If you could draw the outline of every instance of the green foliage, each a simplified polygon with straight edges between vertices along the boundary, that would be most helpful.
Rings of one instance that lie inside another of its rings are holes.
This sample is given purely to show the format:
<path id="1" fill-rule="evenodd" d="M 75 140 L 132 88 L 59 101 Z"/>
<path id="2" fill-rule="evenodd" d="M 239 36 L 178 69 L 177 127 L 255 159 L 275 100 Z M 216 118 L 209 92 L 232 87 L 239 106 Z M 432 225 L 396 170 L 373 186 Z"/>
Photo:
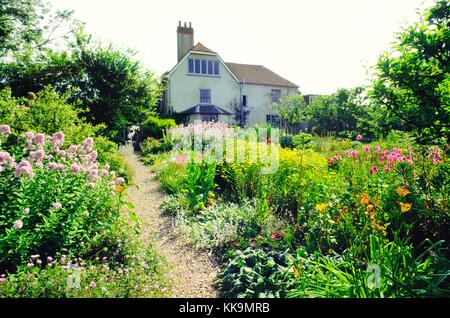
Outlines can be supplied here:
<path id="1" fill-rule="evenodd" d="M 223 292 L 221 296 L 229 298 L 263 298 L 284 297 L 286 294 L 286 285 L 289 279 L 288 272 L 286 268 L 288 260 L 287 261 L 286 252 L 282 253 L 274 251 L 267 251 L 260 249 L 248 248 L 242 251 L 238 250 L 230 252 L 228 259 L 224 265 L 219 278 L 218 284 Z"/>
<path id="2" fill-rule="evenodd" d="M 193 214 L 178 213 L 176 220 L 176 228 L 177 232 L 183 235 L 189 243 L 198 248 L 207 249 L 221 249 L 226 247 L 231 243 L 251 234 L 255 232 L 256 228 L 256 212 L 254 208 L 247 204 L 242 205 L 230 204 L 220 204 L 207 207 L 199 213 Z M 180 212 L 181 208 L 177 206 L 177 211 Z"/>
<path id="3" fill-rule="evenodd" d="M 163 213 L 167 215 L 176 216 L 178 212 L 182 210 L 183 206 L 180 202 L 180 197 L 178 196 L 169 195 L 163 199 L 160 207 Z"/>
<path id="4" fill-rule="evenodd" d="M 188 199 L 189 203 L 189 207 L 194 211 L 200 210 L 204 208 L 208 201 L 210 199 L 214 197 L 214 192 L 213 192 L 216 187 L 215 181 L 216 169 L 216 165 L 213 163 L 208 163 L 203 160 L 201 164 L 193 163 L 188 164 L 187 171 L 187 175 L 184 181 L 184 188 L 182 193 L 185 193 Z"/>
<path id="5" fill-rule="evenodd" d="M 307 106 L 304 97 L 298 94 L 293 95 L 289 95 L 285 97 L 280 99 L 277 103 L 272 103 L 273 108 L 279 116 L 283 119 L 291 126 L 298 123 L 302 123 L 306 118 L 306 108 Z"/>
<path id="6" fill-rule="evenodd" d="M 397 37 L 394 45 L 389 53 L 384 53 L 380 58 L 377 65 L 377 76 L 373 84 L 372 98 L 378 107 L 383 107 L 400 120 L 407 130 L 417 132 L 420 140 L 424 142 L 441 138 L 448 139 L 450 135 L 450 105 L 449 101 L 450 91 L 450 51 L 448 45 L 450 41 L 450 3 L 445 0 L 437 0 L 435 5 L 425 11 L 420 21 L 405 28 Z"/>
<path id="7" fill-rule="evenodd" d="M 176 126 L 175 120 L 174 120 L 170 118 L 161 118 L 154 116 L 149 116 L 149 117 L 145 119 L 141 125 L 142 133 L 144 137 L 147 137 L 162 138 L 166 130 L 167 130 L 172 127 Z"/>

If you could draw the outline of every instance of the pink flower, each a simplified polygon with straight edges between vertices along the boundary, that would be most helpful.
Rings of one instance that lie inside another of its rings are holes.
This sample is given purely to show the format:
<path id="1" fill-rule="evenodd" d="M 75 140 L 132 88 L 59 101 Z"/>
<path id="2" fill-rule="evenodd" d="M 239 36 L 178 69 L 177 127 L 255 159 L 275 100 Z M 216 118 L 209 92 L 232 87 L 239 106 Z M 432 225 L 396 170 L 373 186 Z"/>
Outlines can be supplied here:
<path id="1" fill-rule="evenodd" d="M 351 157 L 351 152 L 349 151 L 345 151 L 345 153 L 347 157 Z"/>
<path id="2" fill-rule="evenodd" d="M 351 152 L 352 157 L 356 157 L 358 153 L 359 152 L 355 150 Z"/>
<path id="3" fill-rule="evenodd" d="M 56 132 L 51 138 L 51 142 L 55 147 L 59 147 L 63 145 L 64 143 L 64 133 L 62 132 Z"/>
<path id="4" fill-rule="evenodd" d="M 141 262 L 141 267 L 147 269 L 151 268 L 150 267 L 146 262 Z"/>
<path id="5" fill-rule="evenodd" d="M 60 157 L 64 157 L 66 155 L 66 151 L 64 150 L 60 150 L 58 153 L 58 154 Z"/>
<path id="6" fill-rule="evenodd" d="M 26 137 L 27 141 L 32 141 L 34 137 L 34 133 L 32 132 L 26 132 L 25 135 L 25 139 Z"/>
<path id="7" fill-rule="evenodd" d="M 373 166 L 373 168 L 372 168 L 374 172 L 378 172 L 378 167 L 377 166 Z"/>
<path id="8" fill-rule="evenodd" d="M 6 163 L 7 163 L 7 162 L 11 157 L 9 153 L 7 152 L 0 152 L 0 165 L 2 165 Z"/>
<path id="9" fill-rule="evenodd" d="M 88 174 L 88 179 L 90 180 L 94 180 L 98 175 L 98 170 L 96 169 L 91 169 Z"/>
<path id="10" fill-rule="evenodd" d="M 17 229 L 22 229 L 23 225 L 23 221 L 19 219 L 20 220 L 16 220 L 14 223 L 14 228 Z"/>
<path id="11" fill-rule="evenodd" d="M 386 167 L 382 170 L 386 173 L 390 171 L 390 168 L 388 167 Z"/>
<path id="12" fill-rule="evenodd" d="M 49 170 L 56 170 L 58 166 L 58 164 L 54 162 L 50 162 L 47 166 Z"/>
<path id="13" fill-rule="evenodd" d="M 99 154 L 95 151 L 92 152 L 87 155 L 87 157 L 89 161 L 94 162 L 96 159 L 98 155 Z"/>
<path id="14" fill-rule="evenodd" d="M 95 282 L 91 282 L 89 285 L 90 288 L 96 288 L 96 286 L 97 286 Z"/>
<path id="15" fill-rule="evenodd" d="M 15 167 L 14 176 L 18 178 L 22 175 L 24 174 L 31 178 L 31 177 L 35 176 L 34 175 L 30 162 L 27 160 L 23 160 Z"/>
<path id="16" fill-rule="evenodd" d="M 81 166 L 77 164 L 73 163 L 71 166 L 73 173 L 78 174 L 81 170 Z"/>
<path id="17" fill-rule="evenodd" d="M 378 145 L 375 149 L 375 153 L 377 154 L 380 153 L 380 148 Z"/>
<path id="18" fill-rule="evenodd" d="M 124 178 L 120 177 L 115 181 L 115 185 L 117 186 L 121 186 L 124 182 L 125 181 Z"/>
<path id="19" fill-rule="evenodd" d="M 49 257 L 48 255 L 47 260 L 49 262 L 53 261 L 53 259 L 50 255 Z"/>
<path id="20" fill-rule="evenodd" d="M 101 175 L 103 177 L 107 176 L 109 172 L 108 171 L 106 168 L 102 170 Z"/>
<path id="21" fill-rule="evenodd" d="M 6 125 L 1 125 L 0 128 L 0 133 L 7 134 L 5 135 L 9 135 L 11 134 L 11 130 L 10 126 Z"/>
<path id="22" fill-rule="evenodd" d="M 90 137 L 86 139 L 83 144 L 84 144 L 84 145 L 89 151 L 93 148 L 94 142 L 93 138 Z"/>
<path id="23" fill-rule="evenodd" d="M 372 168 L 369 170 L 370 175 L 373 175 L 374 172 Z"/>
<path id="24" fill-rule="evenodd" d="M 58 202 L 57 202 L 53 204 L 53 209 L 58 210 L 62 208 L 62 204 Z"/>
<path id="25" fill-rule="evenodd" d="M 45 156 L 44 150 L 40 149 L 35 152 L 34 152 L 32 156 L 38 161 L 42 161 L 44 158 L 44 154 Z"/>
<path id="26" fill-rule="evenodd" d="M 42 146 L 44 144 L 45 140 L 45 135 L 41 133 L 39 134 L 38 134 L 34 137 L 34 141 L 37 145 L 41 145 Z"/>
<path id="27" fill-rule="evenodd" d="M 274 240 L 280 240 L 282 239 L 282 235 L 279 233 L 274 233 L 271 235 L 271 239 Z"/>
<path id="28" fill-rule="evenodd" d="M 433 159 L 432 161 L 433 165 L 438 165 L 439 164 L 439 160 L 437 159 Z"/>
<path id="29" fill-rule="evenodd" d="M 23 211 L 23 214 L 27 215 L 28 213 L 29 215 L 30 209 L 29 208 L 25 208 Z"/>
<path id="30" fill-rule="evenodd" d="M 70 153 L 76 153 L 78 148 L 79 147 L 75 145 L 71 145 L 68 149 L 67 151 Z"/>
<path id="31" fill-rule="evenodd" d="M 356 139 L 358 140 L 356 141 L 362 141 L 363 140 L 363 136 L 360 134 L 358 134 Z"/>
<path id="32" fill-rule="evenodd" d="M 364 149 L 364 151 L 368 153 L 369 151 L 370 153 L 370 148 L 367 146 L 365 146 Z"/>

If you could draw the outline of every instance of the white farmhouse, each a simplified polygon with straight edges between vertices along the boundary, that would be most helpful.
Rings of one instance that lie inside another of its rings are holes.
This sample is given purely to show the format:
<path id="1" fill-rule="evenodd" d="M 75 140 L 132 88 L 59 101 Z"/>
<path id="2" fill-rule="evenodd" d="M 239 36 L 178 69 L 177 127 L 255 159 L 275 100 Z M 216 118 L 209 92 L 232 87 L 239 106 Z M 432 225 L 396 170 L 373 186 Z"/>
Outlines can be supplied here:
<path id="1" fill-rule="evenodd" d="M 182 26 L 180 21 L 177 30 L 178 62 L 169 72 L 165 73 L 166 87 L 162 108 L 163 113 L 170 115 L 176 113 L 180 114 L 184 117 L 186 122 L 192 122 L 197 120 L 208 121 L 217 121 L 235 123 L 235 106 L 242 106 L 248 112 L 246 124 L 251 125 L 267 123 L 274 125 L 278 125 L 278 119 L 270 104 L 287 95 L 299 93 L 297 85 L 285 79 L 261 65 L 250 65 L 224 62 L 219 54 L 209 49 L 200 43 L 194 44 L 194 32 L 191 24 Z"/>

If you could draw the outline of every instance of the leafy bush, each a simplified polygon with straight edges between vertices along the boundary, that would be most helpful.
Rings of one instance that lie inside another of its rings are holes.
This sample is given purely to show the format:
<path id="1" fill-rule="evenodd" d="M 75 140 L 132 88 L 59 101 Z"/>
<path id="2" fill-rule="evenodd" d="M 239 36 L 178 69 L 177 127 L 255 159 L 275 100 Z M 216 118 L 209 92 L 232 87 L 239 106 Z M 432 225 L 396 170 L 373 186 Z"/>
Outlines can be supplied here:
<path id="1" fill-rule="evenodd" d="M 231 251 L 229 256 L 223 267 L 219 277 L 218 284 L 221 289 L 223 297 L 236 298 L 254 298 L 283 297 L 286 295 L 288 283 L 293 280 L 289 276 L 288 260 L 288 256 L 287 252 L 266 251 L 261 249 L 248 248 L 242 251 L 241 250 Z"/>
<path id="2" fill-rule="evenodd" d="M 16 136 L 3 133 L 1 143 L 0 172 L 0 268 L 12 270 L 19 265 L 24 264 L 31 255 L 53 256 L 59 253 L 64 253 L 83 257 L 97 252 L 109 244 L 115 244 L 114 239 L 117 235 L 121 220 L 119 213 L 121 201 L 120 193 L 123 189 L 123 178 L 117 178 L 114 172 L 106 165 L 102 167 L 96 162 L 97 152 L 93 151 L 93 138 L 86 139 L 82 146 L 71 146 L 63 150 L 65 136 L 61 131 L 49 136 L 28 132 L 24 141 Z"/>
<path id="3" fill-rule="evenodd" d="M 183 209 L 183 205 L 179 202 L 179 197 L 170 195 L 171 196 L 168 196 L 163 199 L 160 207 L 163 213 L 169 215 L 174 216 L 178 215 L 176 214 Z"/>
<path id="4" fill-rule="evenodd" d="M 177 231 L 183 235 L 189 243 L 198 248 L 209 249 L 220 249 L 225 247 L 232 242 L 237 240 L 256 230 L 255 217 L 256 212 L 254 208 L 249 205 L 243 205 L 239 206 L 235 204 L 218 204 L 206 208 L 197 214 L 188 214 L 182 213 L 177 216 L 176 221 Z"/>
<path id="5" fill-rule="evenodd" d="M 161 118 L 154 116 L 149 116 L 141 125 L 142 132 L 144 137 L 150 137 L 159 138 L 163 137 L 165 131 L 171 128 L 176 126 L 176 124 L 174 120 L 170 118 Z"/>

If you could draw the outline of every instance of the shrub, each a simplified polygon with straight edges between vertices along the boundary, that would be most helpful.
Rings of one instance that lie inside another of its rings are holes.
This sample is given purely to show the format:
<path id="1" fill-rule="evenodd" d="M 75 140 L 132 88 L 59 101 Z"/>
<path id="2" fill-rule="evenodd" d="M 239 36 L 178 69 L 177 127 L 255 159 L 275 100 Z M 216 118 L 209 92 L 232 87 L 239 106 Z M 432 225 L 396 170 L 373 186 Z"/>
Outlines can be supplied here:
<path id="1" fill-rule="evenodd" d="M 183 205 L 179 202 L 179 197 L 170 195 L 171 196 L 168 196 L 163 199 L 160 207 L 163 213 L 167 215 L 176 216 L 178 212 L 182 210 L 183 209 Z"/>
<path id="2" fill-rule="evenodd" d="M 52 257 L 59 253 L 84 257 L 95 253 L 105 247 L 116 244 L 115 239 L 122 221 L 119 213 L 121 201 L 120 193 L 123 189 L 123 178 L 117 178 L 114 172 L 106 165 L 102 167 L 96 162 L 97 152 L 93 151 L 93 138 L 86 139 L 82 146 L 71 146 L 65 149 L 63 147 L 65 136 L 61 131 L 49 136 L 28 132 L 24 141 L 16 136 L 3 134 L 1 142 L 0 179 L 0 268 L 12 270 L 17 266 L 26 263 L 32 254 Z"/>
<path id="3" fill-rule="evenodd" d="M 220 249 L 225 247 L 232 242 L 244 237 L 249 233 L 255 232 L 255 216 L 256 212 L 254 208 L 249 205 L 243 205 L 239 206 L 235 204 L 218 204 L 206 208 L 197 214 L 190 214 L 180 213 L 176 219 L 176 227 L 178 232 L 184 236 L 189 243 L 198 248 L 209 249 Z"/>
<path id="4" fill-rule="evenodd" d="M 142 133 L 144 137 L 150 137 L 159 138 L 163 137 L 165 131 L 171 128 L 176 126 L 176 124 L 174 120 L 170 118 L 161 118 L 154 116 L 149 116 L 141 125 Z"/>
<path id="5" fill-rule="evenodd" d="M 285 252 L 267 251 L 259 249 L 248 248 L 242 251 L 241 250 L 231 251 L 229 256 L 222 269 L 218 282 L 223 297 L 232 298 L 256 298 L 279 297 L 285 297 L 288 284 L 292 279 L 289 274 L 288 261 L 289 255 Z"/>

